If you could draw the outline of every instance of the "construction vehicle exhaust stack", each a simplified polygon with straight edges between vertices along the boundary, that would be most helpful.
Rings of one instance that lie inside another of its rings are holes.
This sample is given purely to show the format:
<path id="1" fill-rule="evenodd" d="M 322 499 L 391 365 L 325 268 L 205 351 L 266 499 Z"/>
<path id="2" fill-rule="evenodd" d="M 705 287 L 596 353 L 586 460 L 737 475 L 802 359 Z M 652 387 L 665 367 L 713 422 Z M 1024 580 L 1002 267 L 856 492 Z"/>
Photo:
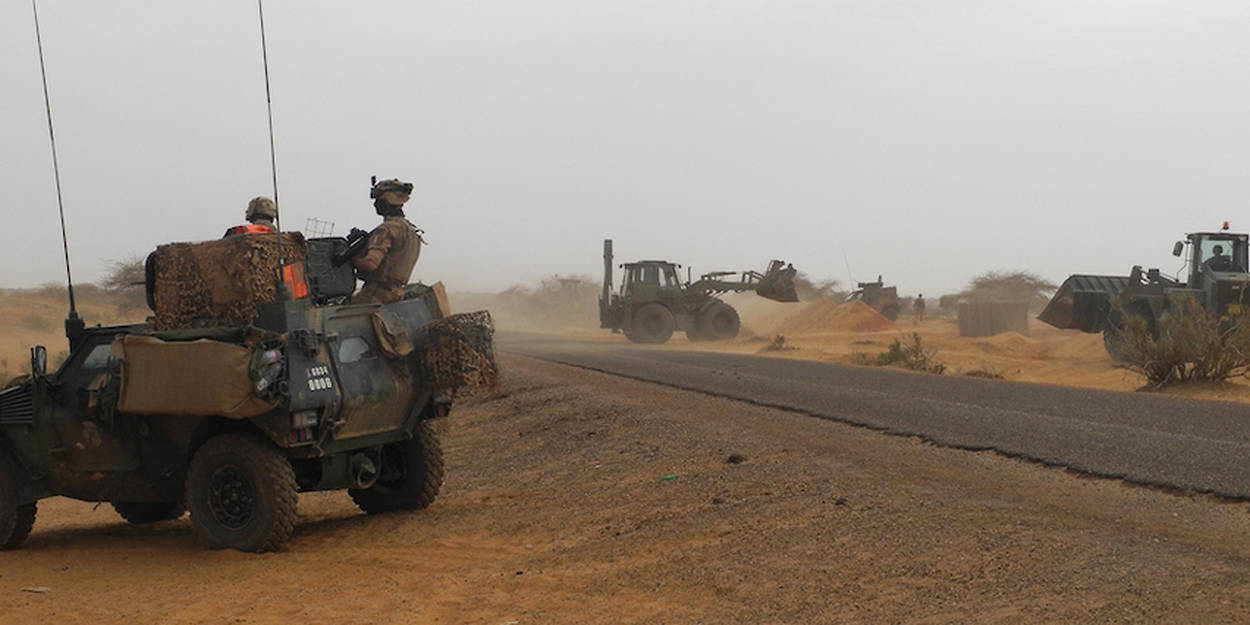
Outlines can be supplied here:
<path id="1" fill-rule="evenodd" d="M 613 240 L 604 240 L 604 274 L 603 289 L 599 302 L 601 327 L 625 334 L 632 342 L 658 344 L 667 342 L 674 331 L 684 331 L 691 341 L 727 340 L 736 337 L 741 326 L 737 311 L 718 297 L 726 293 L 753 291 L 759 296 L 779 302 L 798 302 L 794 283 L 795 269 L 781 260 L 772 260 L 764 273 L 754 271 L 732 272 L 717 271 L 704 274 L 696 281 L 692 281 L 688 272 L 686 283 L 682 283 L 678 274 L 679 264 L 661 260 L 645 260 L 621 265 L 624 271 L 619 292 L 613 293 Z"/>

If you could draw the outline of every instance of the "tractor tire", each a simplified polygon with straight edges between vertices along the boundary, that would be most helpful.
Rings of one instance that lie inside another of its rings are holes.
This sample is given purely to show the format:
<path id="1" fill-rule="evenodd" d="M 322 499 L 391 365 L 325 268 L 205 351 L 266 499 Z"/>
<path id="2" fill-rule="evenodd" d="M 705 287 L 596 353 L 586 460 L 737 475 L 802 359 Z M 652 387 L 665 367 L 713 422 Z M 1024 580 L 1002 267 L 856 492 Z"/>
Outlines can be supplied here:
<path id="1" fill-rule="evenodd" d="M 896 322 L 898 320 L 900 313 L 900 308 L 896 305 L 891 305 L 883 308 L 880 312 L 886 319 L 892 322 Z"/>
<path id="2" fill-rule="evenodd" d="M 129 523 L 139 525 L 179 519 L 187 511 L 181 502 L 113 502 L 111 505 L 120 516 Z"/>
<path id="3" fill-rule="evenodd" d="M 658 303 L 651 303 L 643 306 L 636 311 L 632 319 L 631 340 L 641 343 L 654 344 L 662 344 L 667 342 L 671 337 L 675 329 L 676 323 L 674 316 L 668 308 Z"/>
<path id="4" fill-rule="evenodd" d="M 213 549 L 231 548 L 247 552 L 263 552 L 276 550 L 293 533 L 298 497 L 295 475 L 290 463 L 277 447 L 259 436 L 245 433 L 224 433 L 210 439 L 194 454 L 188 471 L 186 497 L 193 527 L 203 540 Z"/>
<path id="5" fill-rule="evenodd" d="M 436 434 L 428 421 L 421 421 L 418 426 L 414 438 L 385 445 L 382 450 L 381 473 L 377 482 L 369 488 L 349 490 L 349 494 L 358 507 L 369 514 L 397 511 L 414 511 L 426 508 L 436 499 L 443 483 L 444 469 L 441 447 Z"/>
<path id="6" fill-rule="evenodd" d="M 37 504 L 33 502 L 24 504 L 18 504 L 18 487 L 17 474 L 4 452 L 0 451 L 0 551 L 15 549 L 21 545 L 31 532 L 37 512 Z"/>
<path id="7" fill-rule="evenodd" d="M 723 302 L 718 301 L 710 305 L 699 317 L 696 324 L 699 328 L 700 335 L 712 341 L 729 340 L 735 338 L 739 333 L 741 324 L 739 315 L 733 307 Z"/>

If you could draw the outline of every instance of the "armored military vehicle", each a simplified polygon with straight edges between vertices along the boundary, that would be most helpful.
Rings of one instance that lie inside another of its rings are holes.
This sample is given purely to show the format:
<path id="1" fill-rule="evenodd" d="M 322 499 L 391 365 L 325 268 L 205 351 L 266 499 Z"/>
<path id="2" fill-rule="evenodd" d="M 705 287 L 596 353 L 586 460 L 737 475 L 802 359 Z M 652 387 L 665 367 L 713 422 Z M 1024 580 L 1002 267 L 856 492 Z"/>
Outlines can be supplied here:
<path id="1" fill-rule="evenodd" d="M 492 330 L 488 314 L 450 315 L 440 286 L 409 285 L 407 299 L 389 304 L 350 304 L 355 281 L 350 264 L 341 261 L 349 242 L 338 237 L 305 241 L 298 233 L 275 235 L 247 234 L 212 242 L 161 246 L 147 261 L 147 293 L 155 314 L 144 323 L 88 328 L 73 312 L 66 324 L 71 355 L 56 371 L 48 371 L 46 348 L 33 348 L 30 377 L 0 392 L 0 549 L 17 548 L 32 529 L 38 500 L 55 495 L 111 504 L 129 523 L 148 523 L 177 518 L 189 510 L 194 530 L 211 547 L 256 551 L 274 550 L 293 533 L 298 492 L 345 489 L 365 513 L 423 509 L 438 496 L 444 471 L 439 442 L 429 420 L 448 413 L 459 388 L 493 376 Z"/>
<path id="2" fill-rule="evenodd" d="M 599 306 L 601 328 L 623 333 L 631 342 L 661 344 L 667 342 L 675 331 L 684 331 L 691 341 L 729 340 L 737 336 L 740 329 L 740 319 L 736 310 L 718 297 L 726 293 L 753 291 L 762 297 L 781 302 L 798 302 L 794 279 L 797 270 L 780 260 L 773 260 L 764 273 L 752 271 L 736 272 L 712 272 L 704 274 L 696 282 L 688 277 L 684 285 L 680 280 L 678 264 L 661 260 L 647 260 L 623 264 L 624 274 L 619 293 L 612 293 L 613 258 L 613 244 L 611 240 L 604 240 L 604 281 Z M 736 275 L 736 281 L 725 278 Z"/>
<path id="3" fill-rule="evenodd" d="M 1076 329 L 1090 333 L 1102 333 L 1107 351 L 1114 358 L 1118 358 L 1122 329 L 1128 315 L 1145 319 L 1147 330 L 1157 335 L 1157 319 L 1177 301 L 1196 301 L 1204 311 L 1224 317 L 1241 314 L 1250 300 L 1250 273 L 1248 269 L 1248 235 L 1228 231 L 1227 222 L 1221 231 L 1191 233 L 1173 245 L 1172 255 L 1184 258 L 1189 273 L 1184 281 L 1163 275 L 1157 267 L 1143 271 L 1142 266 L 1134 266 L 1127 276 L 1074 274 L 1062 284 L 1038 318 L 1042 321 L 1062 329 Z"/>

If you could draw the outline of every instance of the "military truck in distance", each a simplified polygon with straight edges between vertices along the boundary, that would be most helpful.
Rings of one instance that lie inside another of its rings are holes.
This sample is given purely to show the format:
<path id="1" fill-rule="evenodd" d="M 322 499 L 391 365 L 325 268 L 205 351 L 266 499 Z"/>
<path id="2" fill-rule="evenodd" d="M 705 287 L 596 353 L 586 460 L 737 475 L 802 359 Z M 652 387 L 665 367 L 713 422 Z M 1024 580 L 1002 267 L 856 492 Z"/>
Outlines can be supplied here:
<path id="1" fill-rule="evenodd" d="M 693 282 L 688 272 L 686 283 L 681 283 L 678 271 L 681 265 L 663 260 L 647 260 L 623 264 L 624 273 L 619 292 L 613 294 L 613 245 L 610 239 L 604 241 L 604 275 L 603 290 L 599 300 L 600 323 L 602 328 L 624 333 L 631 342 L 658 344 L 666 343 L 675 331 L 684 331 L 691 341 L 729 340 L 737 336 L 740 329 L 740 319 L 736 310 L 718 297 L 724 293 L 753 291 L 761 297 L 781 302 L 798 302 L 794 283 L 795 269 L 780 260 L 772 260 L 764 273 L 752 271 L 734 272 L 709 272 Z M 728 276 L 737 276 L 737 280 L 727 280 Z"/>
<path id="2" fill-rule="evenodd" d="M 1188 275 L 1184 281 L 1167 277 L 1154 267 L 1143 272 L 1142 266 L 1134 266 L 1128 276 L 1075 274 L 1062 284 L 1038 318 L 1042 321 L 1062 329 L 1077 329 L 1089 333 L 1103 333 L 1105 347 L 1113 359 L 1119 358 L 1120 338 L 1126 315 L 1144 318 L 1148 331 L 1157 336 L 1157 321 L 1162 313 L 1172 307 L 1176 301 L 1195 301 L 1206 311 L 1225 317 L 1242 313 L 1250 297 L 1250 273 L 1248 269 L 1248 234 L 1230 233 L 1226 222 L 1222 231 L 1189 233 L 1185 240 L 1174 243 L 1172 255 L 1185 258 Z M 1119 309 L 1114 305 L 1118 297 Z"/>
<path id="3" fill-rule="evenodd" d="M 351 266 L 332 260 L 349 246 L 343 238 L 305 240 L 297 234 L 248 234 L 205 245 L 242 244 L 264 238 L 291 237 L 308 252 L 303 262 L 257 273 L 273 277 L 267 288 L 278 295 L 261 304 L 255 317 L 235 326 L 206 323 L 160 331 L 151 323 L 88 328 L 72 311 L 66 325 L 71 355 L 57 371 L 48 371 L 46 348 L 33 348 L 30 378 L 0 391 L 0 549 L 17 548 L 32 530 L 38 500 L 55 495 L 111 504 L 130 523 L 149 523 L 178 518 L 189 508 L 193 529 L 213 548 L 272 551 L 293 533 L 298 492 L 345 489 L 365 513 L 422 509 L 435 500 L 443 480 L 442 454 L 430 419 L 448 413 L 454 394 L 430 366 L 452 323 L 478 332 L 485 358 L 491 359 L 489 316 L 463 320 L 448 318 L 439 289 L 410 287 L 410 298 L 391 304 L 350 304 L 345 301 L 356 285 Z M 151 303 L 165 257 L 154 254 L 148 262 L 148 296 Z M 253 247 L 231 258 L 243 258 L 263 250 Z"/>
<path id="4" fill-rule="evenodd" d="M 875 282 L 857 282 L 857 289 L 848 296 L 848 300 L 857 300 L 862 302 L 880 313 L 890 321 L 897 321 L 900 313 L 900 304 L 896 286 L 885 287 L 880 275 Z"/>

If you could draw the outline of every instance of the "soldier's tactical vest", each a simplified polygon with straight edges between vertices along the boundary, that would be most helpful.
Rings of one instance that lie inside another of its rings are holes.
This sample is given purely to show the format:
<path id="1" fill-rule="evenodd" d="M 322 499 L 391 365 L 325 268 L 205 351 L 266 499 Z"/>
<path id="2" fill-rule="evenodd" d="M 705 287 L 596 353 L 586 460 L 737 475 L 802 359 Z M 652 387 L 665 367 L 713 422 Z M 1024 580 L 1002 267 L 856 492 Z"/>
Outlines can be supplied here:
<path id="1" fill-rule="evenodd" d="M 422 241 L 419 231 L 413 224 L 403 217 L 387 217 L 382 226 L 390 231 L 393 237 L 392 245 L 375 271 L 364 277 L 366 283 L 379 283 L 387 288 L 401 287 L 407 284 L 420 254 Z"/>

